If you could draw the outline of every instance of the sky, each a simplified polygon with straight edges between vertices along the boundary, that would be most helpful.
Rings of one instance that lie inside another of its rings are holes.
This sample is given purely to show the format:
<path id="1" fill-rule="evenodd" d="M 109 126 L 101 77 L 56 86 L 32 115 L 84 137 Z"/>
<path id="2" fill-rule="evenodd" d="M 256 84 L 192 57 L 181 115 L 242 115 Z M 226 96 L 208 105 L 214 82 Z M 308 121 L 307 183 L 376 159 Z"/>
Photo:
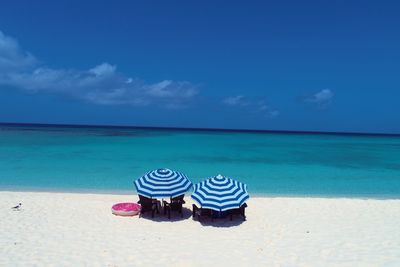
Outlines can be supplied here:
<path id="1" fill-rule="evenodd" d="M 204 128 L 221 128 L 269 130 L 400 133 L 400 15 L 400 4 L 396 1 L 149 1 L 24 1 L 16 0 L 3 3 L 0 9 L 0 122 L 114 125 Z"/>

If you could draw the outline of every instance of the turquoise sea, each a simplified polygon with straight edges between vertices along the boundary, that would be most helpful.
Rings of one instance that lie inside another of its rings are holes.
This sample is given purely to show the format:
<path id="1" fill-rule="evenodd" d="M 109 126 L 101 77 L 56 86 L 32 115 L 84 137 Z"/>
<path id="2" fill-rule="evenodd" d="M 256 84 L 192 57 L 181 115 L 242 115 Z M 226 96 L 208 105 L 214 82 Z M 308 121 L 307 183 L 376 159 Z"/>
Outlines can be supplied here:
<path id="1" fill-rule="evenodd" d="M 194 183 L 206 177 L 222 174 L 246 182 L 251 194 L 294 196 L 340 196 L 386 198 L 400 198 L 400 136 L 323 134 L 252 132 L 238 132 L 207 130 L 154 129 L 136 128 L 11 125 L 2 124 L 0 128 L 0 190 L 76 191 L 85 192 L 89 191 L 130 193 L 134 191 L 133 180 L 150 170 L 163 167 L 175 169 L 186 173 Z"/>

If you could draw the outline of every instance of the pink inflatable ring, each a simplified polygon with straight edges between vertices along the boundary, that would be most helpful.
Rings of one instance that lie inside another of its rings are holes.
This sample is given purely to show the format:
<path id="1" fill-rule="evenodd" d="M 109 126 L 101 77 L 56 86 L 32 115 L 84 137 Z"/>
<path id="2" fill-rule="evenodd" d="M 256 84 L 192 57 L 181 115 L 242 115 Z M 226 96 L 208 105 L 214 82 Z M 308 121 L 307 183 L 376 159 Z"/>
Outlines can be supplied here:
<path id="1" fill-rule="evenodd" d="M 112 206 L 112 213 L 116 215 L 123 216 L 132 216 L 137 215 L 140 211 L 141 207 L 139 204 L 133 203 L 118 203 Z"/>

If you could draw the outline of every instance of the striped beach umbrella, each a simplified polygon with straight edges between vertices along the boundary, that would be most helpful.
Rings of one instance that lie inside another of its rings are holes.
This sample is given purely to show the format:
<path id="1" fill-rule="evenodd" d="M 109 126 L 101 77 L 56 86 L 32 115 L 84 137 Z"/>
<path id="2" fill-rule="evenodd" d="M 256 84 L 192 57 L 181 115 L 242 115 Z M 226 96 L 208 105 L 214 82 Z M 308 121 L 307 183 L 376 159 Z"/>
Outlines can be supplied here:
<path id="1" fill-rule="evenodd" d="M 238 181 L 220 175 L 207 179 L 194 185 L 194 190 L 191 196 L 202 208 L 210 209 L 218 211 L 223 211 L 231 209 L 238 208 L 243 204 L 249 199 L 249 195 L 247 191 L 247 185 Z"/>
<path id="2" fill-rule="evenodd" d="M 181 195 L 188 191 L 192 186 L 192 182 L 182 173 L 168 169 L 164 168 L 151 171 L 147 173 L 143 176 L 138 179 L 134 182 L 138 194 L 142 195 L 149 198 L 173 198 L 177 196 Z"/>

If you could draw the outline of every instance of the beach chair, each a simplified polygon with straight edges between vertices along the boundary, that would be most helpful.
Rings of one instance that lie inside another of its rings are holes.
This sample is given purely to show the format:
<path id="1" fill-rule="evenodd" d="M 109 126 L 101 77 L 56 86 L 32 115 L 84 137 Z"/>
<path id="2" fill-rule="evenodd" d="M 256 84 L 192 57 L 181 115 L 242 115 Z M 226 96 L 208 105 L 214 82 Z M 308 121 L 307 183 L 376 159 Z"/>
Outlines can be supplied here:
<path id="1" fill-rule="evenodd" d="M 184 194 L 181 195 L 174 198 L 170 198 L 170 202 L 163 200 L 164 212 L 164 214 L 165 216 L 168 211 L 168 219 L 172 218 L 171 217 L 171 211 L 178 211 L 178 214 L 179 212 L 182 218 L 183 216 L 182 207 L 185 203 L 184 198 Z"/>
<path id="2" fill-rule="evenodd" d="M 197 215 L 197 218 L 200 222 L 200 218 L 203 217 L 208 216 L 206 217 L 211 217 L 211 218 L 213 222 L 214 217 L 213 214 L 213 210 L 209 209 L 201 208 L 197 207 L 194 203 L 192 206 L 192 218 L 195 219 Z"/>
<path id="3" fill-rule="evenodd" d="M 146 196 L 139 195 L 139 199 L 138 204 L 142 205 L 141 206 L 140 217 L 143 213 L 147 212 L 151 212 L 152 216 L 153 219 L 156 211 L 158 215 L 159 213 L 160 200 L 159 202 L 158 200 L 145 197 Z"/>
<path id="4" fill-rule="evenodd" d="M 247 204 L 245 203 L 243 204 L 238 208 L 232 209 L 231 209 L 227 211 L 231 221 L 233 220 L 233 215 L 241 215 L 243 218 L 243 220 L 246 220 L 245 211 L 246 206 L 247 208 Z"/>

